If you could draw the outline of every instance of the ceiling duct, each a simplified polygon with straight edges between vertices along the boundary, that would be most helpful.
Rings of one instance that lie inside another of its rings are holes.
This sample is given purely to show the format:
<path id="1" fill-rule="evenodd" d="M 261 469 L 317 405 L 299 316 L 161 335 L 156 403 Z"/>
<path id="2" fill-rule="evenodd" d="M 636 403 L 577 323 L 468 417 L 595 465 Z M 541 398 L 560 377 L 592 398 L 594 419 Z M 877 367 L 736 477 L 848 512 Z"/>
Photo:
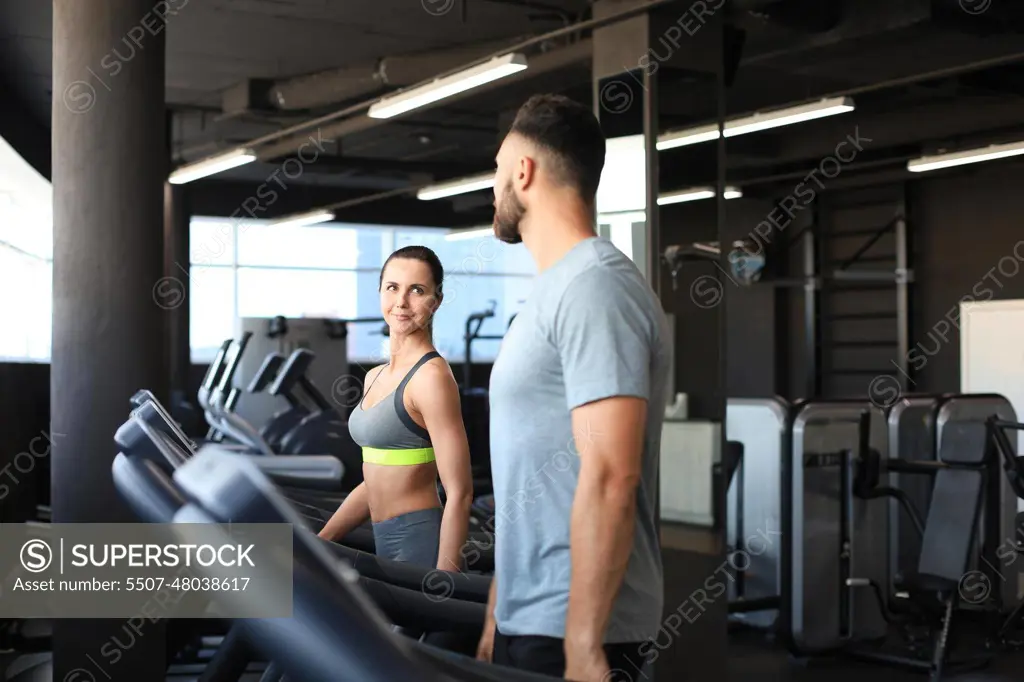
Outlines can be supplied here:
<path id="1" fill-rule="evenodd" d="M 589 62 L 592 56 L 592 41 L 588 38 L 560 48 L 555 48 L 530 57 L 529 69 L 497 81 L 488 83 L 468 91 L 451 96 L 429 106 L 444 106 L 462 100 L 481 96 L 487 93 L 507 86 L 512 83 L 525 81 L 547 73 L 555 72 L 581 64 L 589 67 Z M 381 125 L 385 120 L 372 118 L 364 114 L 355 116 L 322 126 L 318 130 L 322 138 L 334 140 Z M 262 160 L 270 160 L 292 153 L 303 143 L 308 140 L 308 133 L 286 138 L 265 146 L 260 146 L 257 152 Z M 431 77 L 443 71 L 433 71 Z"/>
<path id="2" fill-rule="evenodd" d="M 482 57 L 522 40 L 518 37 L 485 43 L 434 51 L 395 55 L 382 58 L 375 63 L 343 67 L 277 81 L 251 80 L 235 86 L 224 93 L 222 100 L 223 109 L 226 114 L 237 114 L 252 110 L 302 112 L 381 93 L 387 90 L 409 86 Z"/>

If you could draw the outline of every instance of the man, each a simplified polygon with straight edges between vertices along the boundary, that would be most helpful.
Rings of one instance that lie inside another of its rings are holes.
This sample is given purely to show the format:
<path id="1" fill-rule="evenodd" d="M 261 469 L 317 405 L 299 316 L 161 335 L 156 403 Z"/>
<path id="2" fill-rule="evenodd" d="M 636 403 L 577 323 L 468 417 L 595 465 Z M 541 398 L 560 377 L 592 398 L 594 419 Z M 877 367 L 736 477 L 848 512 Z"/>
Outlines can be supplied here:
<path id="1" fill-rule="evenodd" d="M 595 195 L 604 163 L 605 141 L 599 123 L 589 110 L 559 95 L 536 95 L 522 106 L 496 157 L 494 232 L 505 243 L 524 243 L 539 269 L 531 295 L 504 338 L 490 381 L 491 456 L 496 508 L 496 569 L 478 658 L 513 667 L 584 682 L 644 681 L 639 645 L 657 635 L 662 613 L 663 581 L 654 505 L 660 440 L 669 371 L 667 322 L 655 295 L 632 262 L 609 241 L 595 236 Z"/>

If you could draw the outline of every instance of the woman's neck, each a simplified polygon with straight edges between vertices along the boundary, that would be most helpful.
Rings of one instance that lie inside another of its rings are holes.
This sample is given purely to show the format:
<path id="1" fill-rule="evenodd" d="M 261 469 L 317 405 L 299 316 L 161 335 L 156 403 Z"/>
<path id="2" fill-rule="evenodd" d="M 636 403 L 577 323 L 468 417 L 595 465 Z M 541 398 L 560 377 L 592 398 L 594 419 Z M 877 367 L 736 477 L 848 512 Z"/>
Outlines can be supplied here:
<path id="1" fill-rule="evenodd" d="M 426 353 L 434 349 L 430 340 L 425 331 L 418 331 L 411 334 L 400 336 L 391 336 L 390 341 L 390 353 L 389 364 L 393 367 L 401 367 L 415 362 Z"/>

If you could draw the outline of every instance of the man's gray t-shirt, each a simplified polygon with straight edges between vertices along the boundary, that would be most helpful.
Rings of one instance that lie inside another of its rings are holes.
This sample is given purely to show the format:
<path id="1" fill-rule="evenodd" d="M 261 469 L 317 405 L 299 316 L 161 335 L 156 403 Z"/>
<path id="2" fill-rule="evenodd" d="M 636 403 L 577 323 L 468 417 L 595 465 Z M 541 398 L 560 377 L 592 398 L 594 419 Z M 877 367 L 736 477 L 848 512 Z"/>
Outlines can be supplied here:
<path id="1" fill-rule="evenodd" d="M 605 638 L 606 643 L 641 642 L 656 636 L 662 616 L 663 582 L 660 548 L 655 525 L 656 480 L 669 368 L 667 321 L 657 298 L 634 264 L 607 239 L 594 237 L 582 241 L 554 265 L 537 276 L 531 296 L 506 333 L 490 379 L 490 445 L 496 509 L 496 623 L 501 634 L 564 637 L 570 582 L 570 521 L 581 461 L 587 456 L 588 443 L 599 441 L 603 424 L 586 424 L 586 432 L 573 433 L 571 410 L 588 403 L 616 396 L 636 396 L 648 400 L 648 415 L 643 446 L 641 479 L 638 487 L 634 539 L 625 577 L 615 602 Z"/>

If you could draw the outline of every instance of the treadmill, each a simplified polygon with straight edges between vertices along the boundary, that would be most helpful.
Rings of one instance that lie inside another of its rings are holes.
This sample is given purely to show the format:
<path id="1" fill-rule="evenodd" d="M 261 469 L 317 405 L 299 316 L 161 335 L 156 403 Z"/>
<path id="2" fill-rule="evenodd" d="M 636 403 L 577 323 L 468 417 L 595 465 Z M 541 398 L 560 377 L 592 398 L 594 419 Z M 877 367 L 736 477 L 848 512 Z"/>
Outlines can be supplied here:
<path id="1" fill-rule="evenodd" d="M 417 566 L 374 556 L 372 529 L 361 528 L 344 538 L 345 545 L 321 540 L 338 556 L 350 562 L 362 575 L 404 588 L 422 591 L 430 596 L 445 594 L 451 598 L 486 604 L 491 578 L 477 573 L 448 573 L 438 576 Z M 196 451 L 194 444 L 180 429 L 156 398 L 149 391 L 139 391 L 131 401 L 138 406 L 115 436 L 115 442 L 122 453 L 141 456 L 170 475 L 193 457 Z M 304 456 L 300 457 L 247 457 L 278 486 L 288 486 L 289 491 L 301 486 L 314 490 L 328 488 L 337 481 L 341 464 L 332 456 Z M 319 530 L 324 523 L 319 511 L 289 497 L 290 493 L 280 492 L 303 517 L 306 527 Z M 468 566 L 469 570 L 480 570 L 489 563 L 493 570 L 493 552 Z M 368 549 L 359 546 L 370 544 Z"/>
<path id="2" fill-rule="evenodd" d="M 344 497 L 342 491 L 344 466 L 334 455 L 304 455 L 297 457 L 263 457 L 258 455 L 253 458 L 259 467 L 278 484 L 289 501 L 301 511 L 309 526 L 318 532 L 337 509 Z M 189 456 L 195 453 L 198 445 L 185 435 L 151 392 L 143 390 L 133 395 L 132 402 L 156 428 L 166 433 Z M 467 537 L 466 570 L 492 574 L 494 570 L 494 533 L 485 529 L 476 531 L 471 527 Z M 338 541 L 348 547 L 372 554 L 376 551 L 371 527 L 365 525 L 355 529 Z M 215 360 L 203 381 L 213 383 L 219 374 L 215 368 L 221 361 Z M 143 437 L 137 430 L 126 423 L 121 429 L 131 429 L 135 439 Z M 225 342 L 217 358 L 222 357 L 227 346 L 231 344 L 230 340 Z M 128 434 L 114 437 L 119 446 Z M 221 445 L 238 453 L 233 445 Z M 147 403 L 152 406 L 143 410 L 142 406 Z"/>
<path id="3" fill-rule="evenodd" d="M 234 623 L 239 636 L 250 648 L 274 662 L 274 667 L 289 679 L 311 682 L 392 682 L 403 679 L 431 682 L 549 682 L 555 678 L 487 664 L 404 637 L 390 628 L 387 614 L 365 588 L 366 579 L 340 565 L 324 543 L 303 527 L 300 518 L 251 458 L 240 457 L 210 444 L 174 472 L 173 481 L 159 468 L 121 452 L 115 461 L 115 479 L 131 505 L 147 519 L 181 523 L 225 523 L 229 520 L 251 523 L 286 523 L 294 526 L 292 571 L 287 564 L 265 566 L 275 579 L 293 581 L 293 616 L 289 618 L 245 619 Z M 252 597 L 239 592 L 218 592 L 214 598 L 224 603 Z"/>

